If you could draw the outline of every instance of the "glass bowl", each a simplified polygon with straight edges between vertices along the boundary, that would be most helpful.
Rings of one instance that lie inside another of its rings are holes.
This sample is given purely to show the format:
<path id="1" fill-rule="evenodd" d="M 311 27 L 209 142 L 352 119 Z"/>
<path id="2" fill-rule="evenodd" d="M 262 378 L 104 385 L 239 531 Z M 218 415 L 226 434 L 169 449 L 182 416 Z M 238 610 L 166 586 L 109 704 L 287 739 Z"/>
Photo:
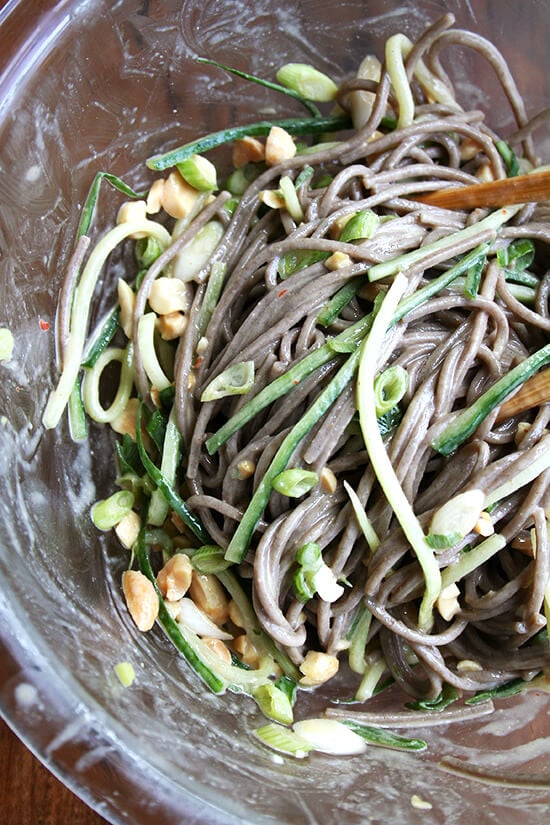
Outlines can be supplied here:
<path id="1" fill-rule="evenodd" d="M 104 168 L 138 185 L 144 180 L 144 157 L 225 125 L 254 119 L 257 111 L 273 104 L 273 95 L 194 61 L 199 55 L 270 77 L 285 60 L 309 62 L 341 78 L 388 35 L 400 29 L 413 37 L 446 10 L 454 10 L 458 24 L 490 37 L 506 54 L 531 111 L 550 101 L 550 61 L 546 45 L 547 7 L 541 0 L 478 0 L 387 2 L 308 0 L 259 0 L 251 5 L 224 0 L 59 0 L 8 0 L 0 11 L 0 249 L 0 325 L 10 327 L 16 340 L 13 358 L 0 366 L 0 710 L 8 723 L 35 754 L 80 797 L 112 823 L 276 824 L 417 822 L 436 823 L 541 823 L 550 803 L 549 703 L 545 693 L 504 700 L 490 719 L 418 731 L 430 744 L 425 755 L 409 755 L 372 748 L 366 756 L 337 759 L 322 756 L 288 763 L 262 748 L 249 733 L 260 722 L 254 704 L 241 696 L 214 697 L 195 679 L 161 634 L 138 635 L 120 605 L 119 576 L 124 560 L 111 540 L 97 534 L 89 519 L 90 506 L 112 482 L 112 444 L 106 432 L 93 430 L 87 443 L 73 444 L 64 427 L 44 434 L 40 417 L 54 377 L 54 332 L 55 300 L 85 195 L 95 172 Z M 471 84 L 472 67 L 459 52 L 453 69 L 466 93 L 483 107 L 493 79 L 487 69 L 476 73 L 478 85 Z M 132 661 L 138 678 L 130 688 L 122 688 L 112 670 L 120 660 Z M 510 116 L 502 101 L 492 97 L 490 123 L 505 130 Z M 492 776 L 492 783 L 450 772 L 441 766 L 451 756 L 469 772 Z M 416 795 L 431 806 L 420 812 L 411 801 Z M 105 190 L 101 207 L 108 213 L 112 195 Z"/>

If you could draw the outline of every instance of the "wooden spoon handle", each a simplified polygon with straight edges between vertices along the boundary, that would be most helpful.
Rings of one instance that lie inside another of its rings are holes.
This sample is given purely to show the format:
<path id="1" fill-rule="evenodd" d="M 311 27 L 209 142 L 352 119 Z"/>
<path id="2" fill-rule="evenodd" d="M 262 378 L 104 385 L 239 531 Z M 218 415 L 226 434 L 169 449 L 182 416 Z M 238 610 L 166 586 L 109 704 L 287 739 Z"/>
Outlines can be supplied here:
<path id="1" fill-rule="evenodd" d="M 520 203 L 537 202 L 550 199 L 550 169 L 498 180 L 476 184 L 447 188 L 416 196 L 414 199 L 427 204 L 453 209 L 469 209 L 479 207 L 501 207 Z"/>
<path id="2" fill-rule="evenodd" d="M 518 390 L 518 391 L 502 404 L 497 415 L 496 421 L 499 422 L 546 402 L 550 401 L 550 367 L 531 376 Z"/>

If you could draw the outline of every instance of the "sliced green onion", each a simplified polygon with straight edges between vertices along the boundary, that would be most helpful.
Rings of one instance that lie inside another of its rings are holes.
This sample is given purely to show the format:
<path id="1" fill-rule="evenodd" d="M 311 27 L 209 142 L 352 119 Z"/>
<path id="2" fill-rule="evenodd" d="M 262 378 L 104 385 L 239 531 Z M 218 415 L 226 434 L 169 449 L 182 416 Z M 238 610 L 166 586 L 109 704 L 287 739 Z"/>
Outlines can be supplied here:
<path id="1" fill-rule="evenodd" d="M 286 209 L 292 218 L 298 223 L 302 222 L 304 219 L 304 215 L 297 193 L 294 183 L 289 176 L 282 176 L 279 183 L 280 191 L 285 202 Z"/>
<path id="2" fill-rule="evenodd" d="M 394 365 L 389 367 L 381 373 L 377 375 L 374 381 L 373 388 L 375 399 L 376 414 L 377 418 L 387 413 L 401 401 L 408 388 L 408 374 L 404 368 L 399 365 Z"/>
<path id="3" fill-rule="evenodd" d="M 352 124 L 351 118 L 347 114 L 323 117 L 293 118 L 262 121 L 247 125 L 232 127 L 213 133 L 163 154 L 151 157 L 145 162 L 148 168 L 157 171 L 163 171 L 180 163 L 188 157 L 195 153 L 202 153 L 216 147 L 243 137 L 267 136 L 273 126 L 279 126 L 292 135 L 323 134 L 333 131 L 340 131 L 350 128 Z"/>
<path id="4" fill-rule="evenodd" d="M 291 702 L 286 694 L 272 683 L 261 684 L 255 691 L 253 695 L 263 713 L 270 719 L 285 725 L 292 724 L 294 716 Z"/>
<path id="5" fill-rule="evenodd" d="M 380 217 L 372 210 L 368 209 L 355 212 L 346 223 L 340 235 L 339 241 L 344 242 L 351 242 L 359 240 L 370 239 L 380 224 Z"/>
<path id="6" fill-rule="evenodd" d="M 329 102 L 335 99 L 339 87 L 331 78 L 308 64 L 296 63 L 287 63 L 277 71 L 277 80 L 285 87 L 298 93 L 301 98 L 318 102 Z"/>
<path id="7" fill-rule="evenodd" d="M 472 489 L 459 494 L 451 498 L 435 511 L 431 519 L 427 540 L 431 547 L 441 549 L 452 546 L 471 532 L 474 528 L 486 503 L 484 491 L 476 489 Z"/>
<path id="8" fill-rule="evenodd" d="M 163 251 L 161 246 L 155 238 L 149 236 L 145 238 L 140 238 L 136 241 L 135 252 L 138 265 L 140 269 L 146 269 L 150 267 L 160 255 Z"/>
<path id="9" fill-rule="evenodd" d="M 441 454 L 448 456 L 471 435 L 492 410 L 496 408 L 511 392 L 523 383 L 543 366 L 550 363 L 550 343 L 531 355 L 496 382 L 471 405 L 456 416 L 435 438 L 432 442 L 432 447 Z"/>
<path id="10" fill-rule="evenodd" d="M 211 191 L 217 189 L 217 175 L 216 168 L 210 160 L 198 154 L 192 154 L 177 164 L 177 168 L 181 175 L 188 184 L 199 191 Z"/>
<path id="11" fill-rule="evenodd" d="M 319 478 L 317 472 L 296 468 L 291 468 L 280 473 L 272 480 L 272 487 L 281 494 L 292 498 L 296 498 L 300 497 L 311 490 L 318 482 Z"/>
<path id="12" fill-rule="evenodd" d="M 116 664 L 114 670 L 123 687 L 128 687 L 132 685 L 135 679 L 135 671 L 133 666 L 130 662 L 124 661 Z"/>
<path id="13" fill-rule="evenodd" d="M 230 174 L 225 182 L 225 187 L 233 196 L 242 196 L 248 188 L 251 182 L 256 179 L 265 168 L 265 164 L 257 162 L 249 162 L 244 166 L 236 169 Z M 225 205 L 226 210 L 228 208 L 229 200 Z"/>
<path id="14" fill-rule="evenodd" d="M 117 524 L 132 510 L 134 503 L 134 496 L 132 492 L 125 490 L 121 490 L 116 492 L 106 499 L 96 502 L 91 509 L 91 518 L 96 528 L 102 531 L 108 531 Z"/>
<path id="15" fill-rule="evenodd" d="M 384 438 L 397 428 L 402 419 L 403 415 L 402 410 L 397 405 L 382 415 L 377 417 L 377 423 L 380 435 Z"/>
<path id="16" fill-rule="evenodd" d="M 216 400 L 228 396 L 242 395 L 248 393 L 254 384 L 254 362 L 253 360 L 233 364 L 213 379 L 208 385 L 201 395 L 201 401 L 204 402 Z"/>
<path id="17" fill-rule="evenodd" d="M 397 274 L 375 318 L 370 332 L 362 345 L 357 380 L 357 404 L 364 441 L 372 465 L 382 489 L 417 557 L 425 578 L 425 590 L 419 610 L 419 626 L 427 633 L 433 624 L 433 607 L 441 589 L 441 574 L 433 553 L 426 541 L 424 533 L 396 476 L 378 429 L 373 388 L 378 354 L 385 334 L 391 322 L 399 301 L 408 284 L 405 275 Z"/>
<path id="18" fill-rule="evenodd" d="M 208 264 L 209 260 L 223 237 L 225 230 L 222 223 L 217 220 L 211 220 L 202 227 L 193 238 L 176 256 L 173 262 L 172 272 L 173 276 L 185 282 L 196 279 Z"/>
<path id="19" fill-rule="evenodd" d="M 319 250 L 297 250 L 284 253 L 279 260 L 277 270 L 278 274 L 283 281 L 296 272 L 328 258 L 330 253 Z"/>
<path id="20" fill-rule="evenodd" d="M 361 754 L 366 751 L 365 740 L 345 724 L 334 719 L 322 718 L 312 718 L 296 722 L 293 726 L 293 730 L 298 736 L 306 741 L 314 750 L 333 755 L 352 755 Z"/>
<path id="21" fill-rule="evenodd" d="M 535 246 L 533 240 L 520 238 L 514 240 L 507 246 L 497 250 L 497 260 L 500 266 L 514 273 L 520 273 L 529 268 L 533 261 L 535 256 Z"/>
<path id="22" fill-rule="evenodd" d="M 212 573 L 216 574 L 228 568 L 232 564 L 224 559 L 224 551 L 221 547 L 214 545 L 203 545 L 191 554 L 191 561 L 193 566 L 199 573 L 208 574 Z"/>
<path id="23" fill-rule="evenodd" d="M 7 361 L 11 359 L 14 347 L 14 337 L 12 332 L 7 328 L 0 328 L 0 361 Z"/>
<path id="24" fill-rule="evenodd" d="M 299 759 L 306 758 L 313 747 L 295 733 L 287 728 L 275 723 L 270 723 L 254 730 L 254 736 L 257 738 L 265 745 L 279 753 Z"/>

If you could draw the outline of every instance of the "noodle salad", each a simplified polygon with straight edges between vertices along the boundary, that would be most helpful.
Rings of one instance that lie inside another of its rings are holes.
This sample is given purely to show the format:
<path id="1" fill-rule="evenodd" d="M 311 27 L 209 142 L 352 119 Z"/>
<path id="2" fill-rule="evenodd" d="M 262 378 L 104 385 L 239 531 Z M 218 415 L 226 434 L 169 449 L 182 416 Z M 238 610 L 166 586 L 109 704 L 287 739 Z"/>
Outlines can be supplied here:
<path id="1" fill-rule="evenodd" d="M 367 55 L 354 76 L 338 83 L 309 65 L 286 63 L 272 82 L 215 63 L 211 71 L 228 71 L 303 103 L 304 116 L 233 126 L 146 160 L 153 180 L 146 192 L 137 192 L 113 174 L 99 173 L 91 187 L 59 299 L 56 327 L 60 376 L 44 411 L 44 427 L 55 428 L 66 413 L 73 439 L 85 439 L 89 419 L 116 432 L 117 491 L 91 509 L 96 528 L 115 532 L 129 559 L 121 585 L 130 615 L 143 633 L 158 623 L 195 671 L 213 692 L 238 691 L 253 697 L 269 721 L 254 732 L 265 745 L 297 758 L 316 750 L 342 754 L 361 753 L 368 743 L 421 751 L 425 742 L 387 730 L 478 716 L 493 710 L 493 698 L 543 684 L 550 657 L 546 622 L 550 619 L 550 407 L 549 208 L 546 202 L 468 210 L 442 208 L 422 200 L 429 192 L 527 173 L 540 167 L 531 135 L 543 118 L 529 115 L 501 53 L 480 35 L 457 29 L 448 14 L 413 43 L 400 32 L 388 38 L 381 56 Z M 484 57 L 507 97 L 515 124 L 506 136 L 494 134 L 482 111 L 465 108 L 444 68 L 444 54 L 457 45 Z M 114 226 L 95 239 L 93 223 L 101 182 L 113 185 L 125 198 Z M 369 711 L 367 702 L 392 684 L 405 694 L 403 710 L 389 714 Z M 99 278 L 112 290 L 112 311 L 94 330 L 88 329 Z M 324 717 L 302 718 L 301 692 L 326 690 Z M 231 171 L 223 177 L 208 154 L 221 145 L 233 154 Z M 112 251 L 130 248 L 124 275 L 108 266 Z M 117 385 L 107 399 L 105 387 L 114 370 Z"/>

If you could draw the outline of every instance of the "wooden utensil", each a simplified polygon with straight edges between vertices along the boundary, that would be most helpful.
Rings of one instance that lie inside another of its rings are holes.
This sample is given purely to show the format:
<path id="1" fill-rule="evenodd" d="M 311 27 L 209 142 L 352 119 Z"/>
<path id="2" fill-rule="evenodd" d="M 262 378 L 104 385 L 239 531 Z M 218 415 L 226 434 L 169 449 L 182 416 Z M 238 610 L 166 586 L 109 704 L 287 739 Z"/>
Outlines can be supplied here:
<path id="1" fill-rule="evenodd" d="M 458 186 L 442 189 L 414 197 L 414 199 L 424 203 L 450 209 L 470 209 L 480 207 L 502 207 L 519 203 L 538 202 L 550 199 L 550 169 L 493 181 L 463 186 Z"/>
<path id="2" fill-rule="evenodd" d="M 518 390 L 518 391 L 502 404 L 497 415 L 497 423 L 543 403 L 550 401 L 550 368 L 547 368 L 535 374 L 524 383 Z"/>

